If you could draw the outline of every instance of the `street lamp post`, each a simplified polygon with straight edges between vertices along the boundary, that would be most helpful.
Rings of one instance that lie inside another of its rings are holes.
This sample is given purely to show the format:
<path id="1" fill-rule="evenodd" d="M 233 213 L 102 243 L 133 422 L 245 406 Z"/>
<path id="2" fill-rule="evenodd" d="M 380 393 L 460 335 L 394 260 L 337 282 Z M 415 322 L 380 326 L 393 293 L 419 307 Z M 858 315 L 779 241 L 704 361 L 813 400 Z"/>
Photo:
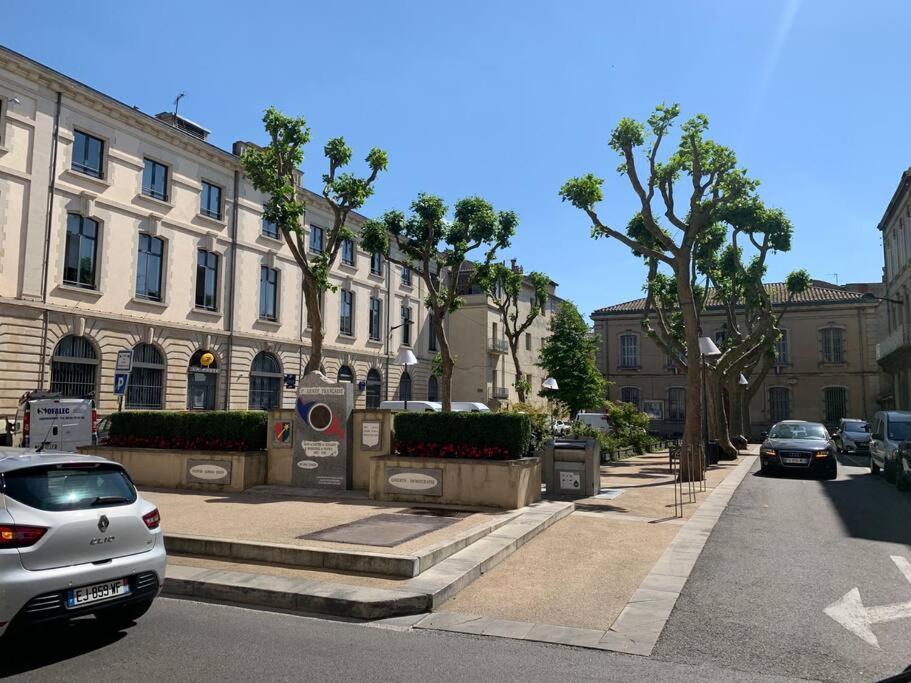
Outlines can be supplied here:
<path id="1" fill-rule="evenodd" d="M 702 336 L 699 339 L 699 346 L 702 363 L 702 406 L 703 428 L 704 464 L 708 454 L 709 441 L 707 407 L 706 373 L 707 369 L 706 358 L 717 357 L 722 353 L 710 337 Z"/>
<path id="2" fill-rule="evenodd" d="M 385 385 L 384 394 L 384 400 L 389 400 L 388 390 L 389 380 L 389 347 L 391 338 L 394 331 L 406 325 L 412 325 L 413 321 L 407 321 L 391 327 L 387 333 L 385 349 L 385 364 L 384 387 Z"/>
<path id="3" fill-rule="evenodd" d="M 395 363 L 403 367 L 402 377 L 407 373 L 407 367 L 418 363 L 417 359 L 411 349 L 403 346 L 399 350 L 395 359 Z M 404 411 L 408 410 L 407 402 L 408 402 L 407 392 L 404 396 Z M 401 389 L 401 379 L 400 381 L 400 391 Z"/>

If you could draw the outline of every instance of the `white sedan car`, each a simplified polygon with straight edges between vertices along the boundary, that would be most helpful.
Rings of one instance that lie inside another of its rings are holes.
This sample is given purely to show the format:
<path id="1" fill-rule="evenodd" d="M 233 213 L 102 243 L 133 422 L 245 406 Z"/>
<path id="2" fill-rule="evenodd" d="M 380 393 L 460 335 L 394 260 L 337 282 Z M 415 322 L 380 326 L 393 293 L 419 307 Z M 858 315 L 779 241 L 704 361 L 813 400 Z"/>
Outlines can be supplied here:
<path id="1" fill-rule="evenodd" d="M 164 583 L 166 559 L 159 514 L 155 505 L 143 499 L 120 464 L 100 457 L 60 453 L 43 453 L 22 449 L 0 449 L 0 637 L 9 630 L 91 614 L 116 629 L 128 624 L 148 610 Z"/>

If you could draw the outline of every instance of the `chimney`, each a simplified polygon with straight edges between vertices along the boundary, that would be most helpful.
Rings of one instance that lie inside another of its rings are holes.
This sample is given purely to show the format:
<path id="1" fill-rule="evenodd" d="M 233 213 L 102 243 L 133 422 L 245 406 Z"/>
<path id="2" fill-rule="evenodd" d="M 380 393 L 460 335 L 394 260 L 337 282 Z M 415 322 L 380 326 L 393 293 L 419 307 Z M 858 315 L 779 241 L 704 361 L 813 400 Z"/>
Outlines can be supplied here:
<path id="1" fill-rule="evenodd" d="M 155 115 L 155 118 L 164 122 L 192 136 L 201 140 L 206 141 L 210 131 L 196 123 L 184 117 L 172 112 L 161 112 Z"/>
<path id="2" fill-rule="evenodd" d="M 518 265 L 517 264 L 517 259 L 513 258 L 511 260 L 511 268 L 512 272 L 516 273 L 520 273 L 520 274 L 524 272 L 524 268 Z"/>

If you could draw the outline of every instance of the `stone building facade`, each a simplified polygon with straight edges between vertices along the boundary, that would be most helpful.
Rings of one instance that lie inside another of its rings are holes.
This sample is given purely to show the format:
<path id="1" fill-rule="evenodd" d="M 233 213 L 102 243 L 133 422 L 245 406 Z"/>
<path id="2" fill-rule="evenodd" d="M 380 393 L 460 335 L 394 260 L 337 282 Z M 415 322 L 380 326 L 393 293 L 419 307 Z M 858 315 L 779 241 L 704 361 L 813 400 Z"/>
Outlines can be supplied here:
<path id="1" fill-rule="evenodd" d="M 892 409 L 911 410 L 911 168 L 904 172 L 880 222 L 877 226 L 882 238 L 884 262 L 883 275 L 883 295 L 880 311 L 882 338 L 877 347 L 877 360 L 884 373 L 881 401 L 883 407 Z"/>
<path id="2" fill-rule="evenodd" d="M 878 408 L 879 372 L 875 360 L 877 337 L 877 301 L 864 293 L 877 290 L 877 285 L 836 285 L 815 280 L 813 286 L 791 303 L 781 320 L 782 338 L 778 345 L 775 363 L 751 402 L 750 413 L 754 438 L 782 419 L 802 419 L 835 425 L 841 417 L 870 418 Z M 599 338 L 598 366 L 609 382 L 609 399 L 632 402 L 653 416 L 653 429 L 671 435 L 682 432 L 686 401 L 686 378 L 684 373 L 640 327 L 645 300 L 637 299 L 597 310 L 592 316 L 595 331 Z M 726 318 L 720 307 L 712 304 L 711 295 L 703 319 L 703 332 L 720 343 L 723 338 Z M 766 284 L 775 308 L 779 309 L 787 297 L 784 284 Z"/>
<path id="3" fill-rule="evenodd" d="M 23 392 L 39 388 L 94 397 L 100 414 L 115 410 L 114 365 L 118 350 L 133 349 L 134 367 L 125 399 L 127 408 L 162 409 L 292 406 L 295 394 L 288 375 L 301 376 L 310 346 L 299 270 L 275 228 L 262 221 L 263 198 L 244 177 L 239 160 L 240 142 L 229 152 L 207 143 L 205 128 L 172 114 L 151 116 L 9 50 L 0 48 L 0 365 L 0 415 L 12 415 Z M 324 368 L 328 377 L 356 382 L 358 407 L 398 397 L 401 383 L 413 399 L 427 397 L 432 350 L 421 282 L 355 244 L 341 254 L 331 276 L 339 292 L 326 292 Z M 309 205 L 304 225 L 310 250 L 320 249 L 320 231 L 331 227 L 331 212 L 322 197 L 301 188 Z M 406 373 L 387 362 L 402 345 L 411 346 L 420 362 Z M 352 214 L 349 224 L 356 232 L 365 219 Z M 200 360 L 207 351 L 216 359 L 205 368 Z M 413 324 L 392 329 L 406 319 Z"/>

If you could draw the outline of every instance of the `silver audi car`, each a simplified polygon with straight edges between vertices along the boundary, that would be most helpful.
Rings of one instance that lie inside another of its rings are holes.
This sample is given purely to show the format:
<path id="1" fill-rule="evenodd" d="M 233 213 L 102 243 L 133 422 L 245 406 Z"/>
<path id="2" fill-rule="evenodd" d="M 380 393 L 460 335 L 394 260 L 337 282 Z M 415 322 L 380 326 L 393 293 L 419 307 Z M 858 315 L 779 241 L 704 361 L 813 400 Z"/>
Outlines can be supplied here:
<path id="1" fill-rule="evenodd" d="M 126 471 L 117 463 L 101 457 L 61 453 L 41 453 L 29 449 L 0 449 L 0 634 L 39 624 L 91 614 L 104 623 L 120 629 L 146 612 L 163 586 L 166 558 L 157 507 L 140 496 Z"/>

